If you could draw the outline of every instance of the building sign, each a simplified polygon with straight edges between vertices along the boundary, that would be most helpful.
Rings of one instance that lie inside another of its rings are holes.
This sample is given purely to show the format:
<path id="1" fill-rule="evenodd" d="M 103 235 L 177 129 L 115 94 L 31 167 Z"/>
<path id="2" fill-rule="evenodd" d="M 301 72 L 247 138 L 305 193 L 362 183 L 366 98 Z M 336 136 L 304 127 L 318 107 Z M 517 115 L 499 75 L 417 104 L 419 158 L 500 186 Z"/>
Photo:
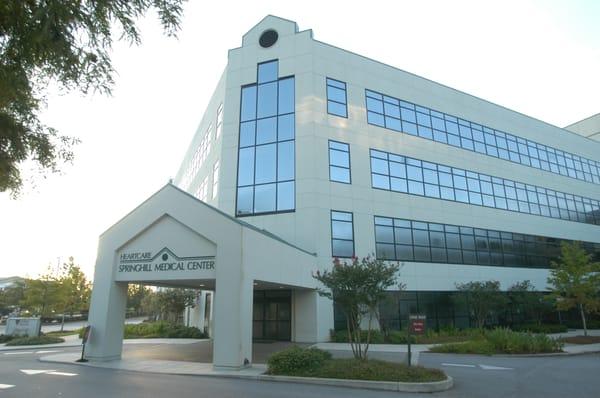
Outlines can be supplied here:
<path id="1" fill-rule="evenodd" d="M 215 267 L 215 256 L 202 256 L 180 257 L 173 253 L 170 249 L 166 247 L 155 253 L 148 251 L 141 251 L 123 252 L 119 253 L 117 265 L 117 280 L 131 280 L 138 279 L 142 280 L 150 278 L 161 279 L 161 274 L 168 279 L 177 279 L 177 275 L 185 276 L 187 278 L 195 276 L 199 278 L 204 277 L 210 277 L 214 275 Z"/>
<path id="2" fill-rule="evenodd" d="M 6 328 L 6 334 L 13 336 L 29 336 L 27 337 L 37 336 L 40 334 L 41 326 L 41 318 L 8 318 Z"/>
<path id="3" fill-rule="evenodd" d="M 426 329 L 426 316 L 424 315 L 410 315 L 409 318 L 410 325 L 410 329 L 411 333 L 416 334 L 424 334 Z"/>

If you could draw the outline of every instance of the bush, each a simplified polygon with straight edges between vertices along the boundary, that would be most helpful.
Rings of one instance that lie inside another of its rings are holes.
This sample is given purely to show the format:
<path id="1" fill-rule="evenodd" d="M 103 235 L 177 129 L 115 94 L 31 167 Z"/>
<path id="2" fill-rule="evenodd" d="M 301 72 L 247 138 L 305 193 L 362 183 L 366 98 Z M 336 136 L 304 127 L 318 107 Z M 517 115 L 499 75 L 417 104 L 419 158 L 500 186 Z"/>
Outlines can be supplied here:
<path id="1" fill-rule="evenodd" d="M 530 324 L 524 324 L 514 325 L 510 328 L 514 331 L 523 332 L 537 333 L 550 334 L 559 333 L 563 333 L 568 331 L 567 325 L 555 324 L 540 324 L 532 323 Z"/>
<path id="2" fill-rule="evenodd" d="M 21 337 L 15 338 L 6 343 L 6 346 L 15 346 L 36 345 L 52 344 L 61 343 L 65 341 L 65 340 L 59 337 L 48 336 L 42 335 L 43 336 L 27 337 Z"/>
<path id="3" fill-rule="evenodd" d="M 314 348 L 304 349 L 297 346 L 292 347 L 274 354 L 267 360 L 268 370 L 268 374 L 279 375 L 293 375 L 303 371 L 308 371 L 315 370 L 322 366 L 325 361 L 331 358 L 331 354 L 328 352 Z"/>
<path id="4" fill-rule="evenodd" d="M 14 336 L 9 335 L 5 335 L 4 334 L 0 335 L 0 344 L 6 343 L 14 338 Z"/>
<path id="5" fill-rule="evenodd" d="M 551 338 L 543 334 L 535 334 L 520 332 L 515 332 L 507 328 L 497 328 L 495 329 L 483 332 L 482 337 L 463 343 L 444 344 L 432 348 L 430 351 L 444 353 L 464 353 L 489 355 L 498 353 L 511 354 L 522 354 L 543 353 L 560 352 L 562 349 L 562 343 Z"/>
<path id="6" fill-rule="evenodd" d="M 133 338 L 194 338 L 198 339 L 207 338 L 206 334 L 196 327 L 189 327 L 164 321 L 159 321 L 157 322 L 152 322 L 136 324 L 126 324 L 124 331 L 124 338 L 128 339 Z"/>

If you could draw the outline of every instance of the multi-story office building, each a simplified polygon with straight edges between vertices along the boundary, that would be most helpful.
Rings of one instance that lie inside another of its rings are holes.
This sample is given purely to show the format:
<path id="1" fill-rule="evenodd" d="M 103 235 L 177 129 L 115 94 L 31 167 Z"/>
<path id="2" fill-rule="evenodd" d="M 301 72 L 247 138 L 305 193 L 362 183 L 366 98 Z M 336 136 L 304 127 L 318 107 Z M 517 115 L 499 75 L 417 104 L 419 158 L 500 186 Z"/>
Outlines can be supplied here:
<path id="1" fill-rule="evenodd" d="M 400 278 L 406 288 L 382 310 L 391 327 L 396 327 L 412 310 L 427 314 L 431 326 L 468 324 L 468 314 L 449 299 L 457 284 L 471 281 L 498 280 L 504 290 L 517 282 L 529 279 L 538 290 L 545 290 L 550 260 L 557 256 L 561 241 L 583 241 L 588 250 L 600 253 L 600 143 L 585 137 L 591 123 L 579 123 L 577 134 L 382 63 L 313 39 L 312 30 L 299 31 L 296 23 L 269 15 L 244 35 L 241 47 L 229 50 L 229 59 L 173 184 L 211 206 L 201 205 L 171 186 L 156 193 L 166 205 L 154 215 L 181 213 L 177 220 L 216 245 L 216 277 L 198 278 L 209 282 L 181 284 L 206 288 L 190 319 L 204 327 L 210 318 L 206 297 L 214 289 L 215 364 L 238 367 L 246 348 L 232 356 L 216 355 L 225 324 L 242 329 L 240 340 L 247 344 L 251 326 L 253 338 L 305 341 L 325 340 L 334 324 L 333 303 L 315 294 L 312 271 L 331 267 L 332 259 L 373 254 L 383 259 L 403 262 Z M 242 269 L 219 274 L 227 262 L 219 256 L 238 251 L 237 240 L 208 236 L 232 223 L 269 241 L 274 247 L 243 241 L 241 251 L 260 250 L 251 257 L 244 257 Z M 244 304 L 233 306 L 232 315 L 242 319 L 221 321 L 219 311 L 229 311 L 228 295 Z M 219 293 L 228 279 L 241 280 L 240 291 L 231 283 L 231 291 Z M 115 278 L 124 281 L 154 281 L 150 279 Z M 294 253 L 278 251 L 281 243 Z M 151 249 L 161 254 L 162 242 Z M 252 279 L 248 292 L 245 278 Z M 165 238 L 157 232 L 154 240 Z"/>

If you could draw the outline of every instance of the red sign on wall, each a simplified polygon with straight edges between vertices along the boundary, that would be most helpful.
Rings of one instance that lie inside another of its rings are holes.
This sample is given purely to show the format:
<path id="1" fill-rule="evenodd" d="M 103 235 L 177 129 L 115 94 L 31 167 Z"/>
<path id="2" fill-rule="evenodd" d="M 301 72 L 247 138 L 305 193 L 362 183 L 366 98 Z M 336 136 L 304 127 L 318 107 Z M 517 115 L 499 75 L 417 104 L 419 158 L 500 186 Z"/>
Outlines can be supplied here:
<path id="1" fill-rule="evenodd" d="M 425 333 L 426 327 L 426 316 L 424 315 L 410 315 L 409 318 L 410 325 L 409 325 L 411 332 L 412 333 L 417 334 L 421 334 Z"/>

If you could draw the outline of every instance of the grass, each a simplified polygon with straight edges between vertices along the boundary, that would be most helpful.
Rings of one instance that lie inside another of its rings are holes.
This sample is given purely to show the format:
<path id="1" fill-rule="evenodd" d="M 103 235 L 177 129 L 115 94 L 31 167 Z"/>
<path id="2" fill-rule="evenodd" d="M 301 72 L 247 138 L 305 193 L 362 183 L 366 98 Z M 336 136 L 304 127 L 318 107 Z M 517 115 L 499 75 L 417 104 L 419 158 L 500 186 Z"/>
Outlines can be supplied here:
<path id="1" fill-rule="evenodd" d="M 481 336 L 462 343 L 450 343 L 432 347 L 429 351 L 440 353 L 477 354 L 489 355 L 496 354 L 527 354 L 562 352 L 562 343 L 542 334 L 535 334 L 523 332 L 515 332 L 508 329 L 497 328 L 489 331 L 483 331 Z"/>
<path id="2" fill-rule="evenodd" d="M 301 370 L 287 374 L 291 376 L 311 377 L 379 381 L 424 382 L 432 382 L 445 380 L 446 376 L 443 371 L 436 369 L 431 369 L 418 366 L 409 367 L 403 364 L 376 360 L 336 359 L 330 359 L 325 361 L 320 367 Z"/>
<path id="3" fill-rule="evenodd" d="M 30 337 L 23 337 L 15 338 L 6 343 L 6 346 L 20 346 L 37 345 L 52 344 L 61 343 L 65 341 L 63 338 L 43 335 L 42 336 Z"/>
<path id="4" fill-rule="evenodd" d="M 56 337 L 61 337 L 79 334 L 80 333 L 80 329 L 76 329 L 74 330 L 52 331 L 43 334 L 46 334 L 44 335 Z"/>
<path id="5" fill-rule="evenodd" d="M 445 373 L 437 369 L 430 369 L 418 366 L 409 367 L 403 364 L 374 360 L 340 359 L 332 359 L 330 353 L 314 348 L 306 349 L 295 346 L 274 354 L 268 359 L 268 374 L 292 376 L 376 381 L 427 382 L 441 381 L 446 379 Z"/>
<path id="6" fill-rule="evenodd" d="M 564 343 L 575 344 L 591 344 L 600 343 L 600 336 L 583 336 L 579 335 L 581 336 L 566 337 L 559 339 L 560 341 Z"/>

